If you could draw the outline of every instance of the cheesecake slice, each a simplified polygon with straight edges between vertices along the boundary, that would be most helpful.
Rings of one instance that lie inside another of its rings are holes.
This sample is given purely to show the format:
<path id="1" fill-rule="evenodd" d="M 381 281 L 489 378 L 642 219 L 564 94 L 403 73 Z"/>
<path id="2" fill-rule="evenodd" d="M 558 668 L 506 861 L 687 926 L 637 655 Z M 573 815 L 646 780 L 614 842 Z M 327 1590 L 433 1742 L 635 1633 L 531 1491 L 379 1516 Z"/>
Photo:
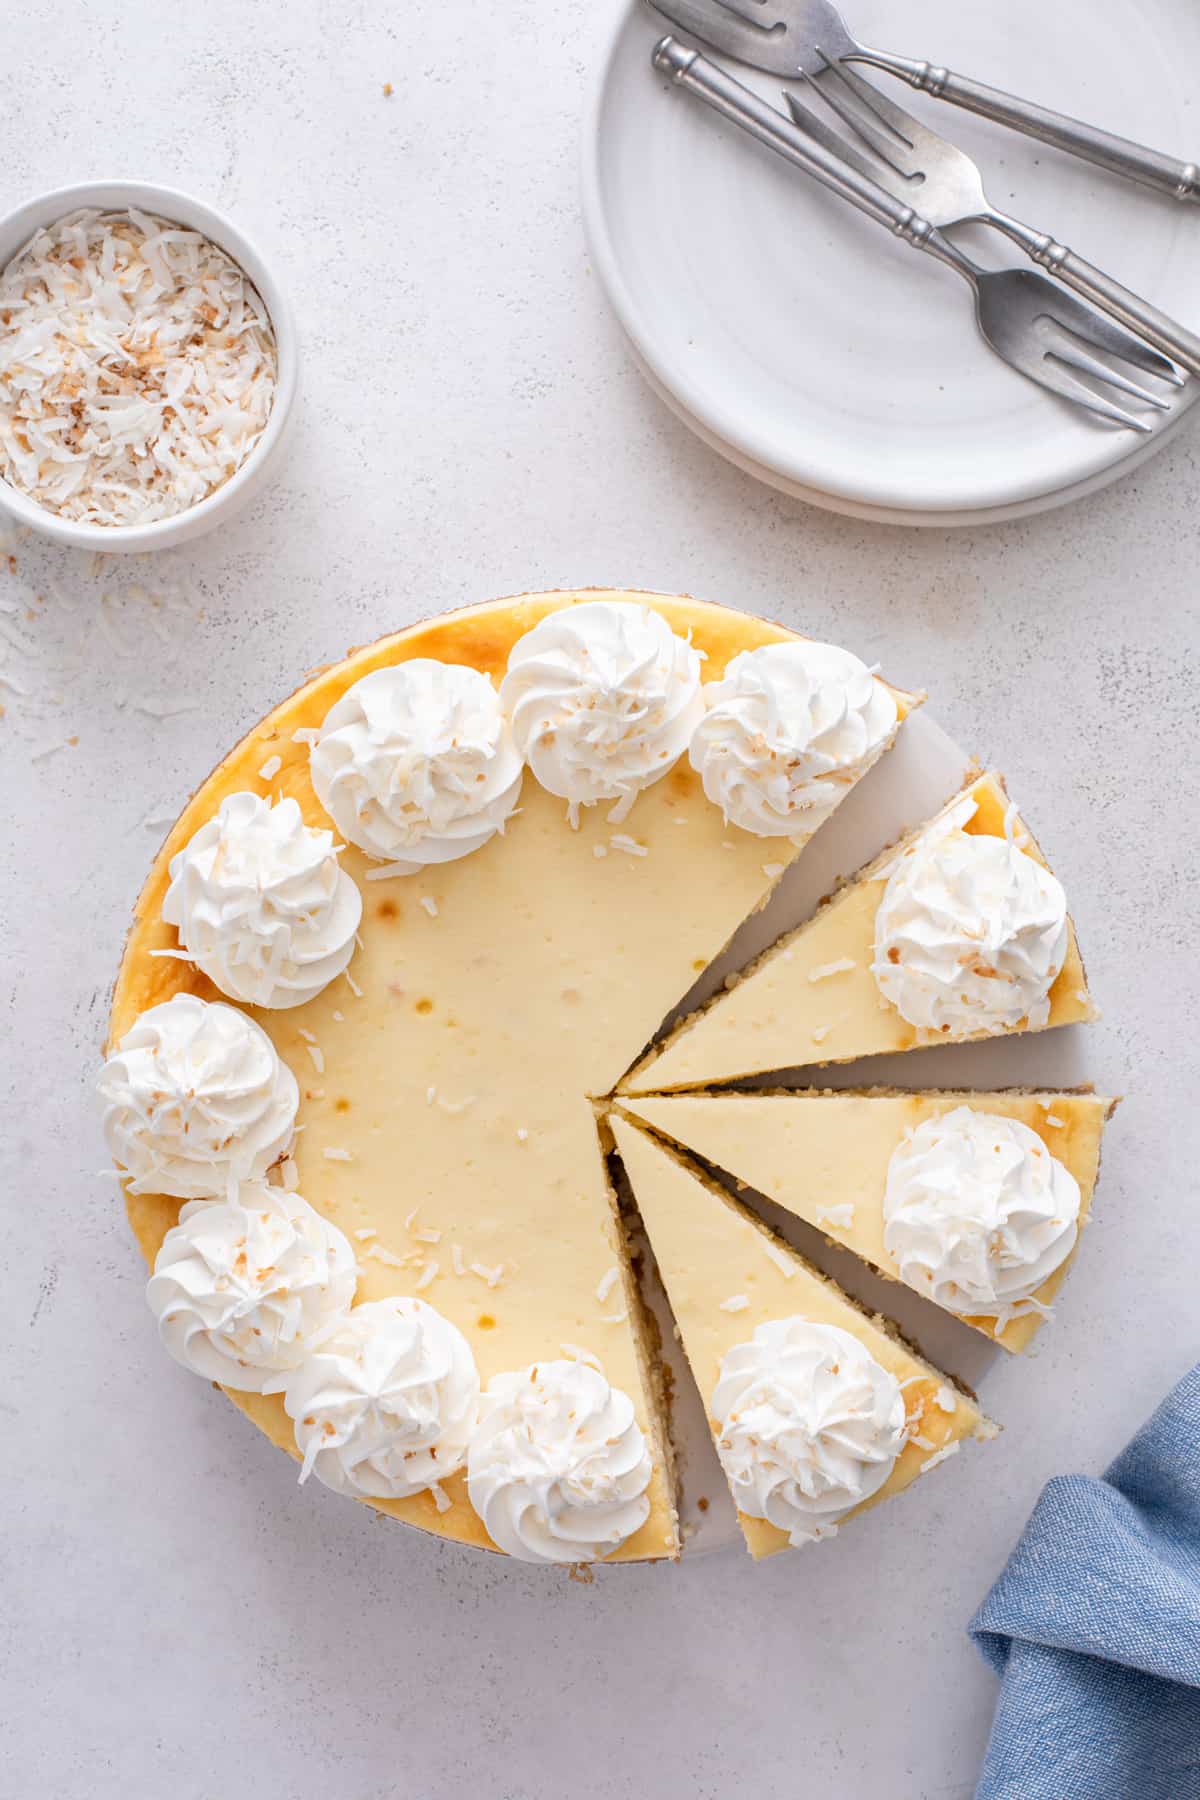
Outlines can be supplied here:
<path id="1" fill-rule="evenodd" d="M 608 1121 L 646 1230 L 734 1497 L 746 1543 L 755 1558 L 831 1534 L 844 1520 L 903 1489 L 955 1452 L 964 1439 L 995 1434 L 971 1397 L 915 1353 L 882 1319 L 871 1317 L 698 1169 L 629 1120 L 613 1112 Z"/>
<path id="2" fill-rule="evenodd" d="M 1065 898 L 1028 830 L 1011 805 L 999 775 L 980 775 L 932 821 L 874 860 L 805 923 L 770 948 L 732 987 L 689 1018 L 627 1075 L 619 1091 L 644 1094 L 699 1087 L 774 1071 L 1066 1024 L 1096 1017 Z"/>
<path id="3" fill-rule="evenodd" d="M 893 1279 L 903 1280 L 1012 1352 L 1025 1351 L 1040 1328 L 1077 1253 L 1080 1230 L 1088 1219 L 1099 1168 L 1102 1130 L 1116 1103 L 1089 1093 L 979 1092 L 904 1093 L 867 1092 L 683 1095 L 629 1099 L 623 1107 L 635 1119 L 786 1208 Z M 989 1246 L 1004 1265 L 988 1295 L 953 1281 L 954 1268 L 965 1269 L 982 1235 L 985 1266 Z M 965 1159 L 954 1160 L 963 1108 L 973 1116 Z M 972 1162 L 971 1149 L 984 1158 L 985 1194 Z M 987 1313 L 965 1310 L 973 1298 L 997 1303 Z M 988 1181 L 989 1164 L 1001 1167 L 998 1180 Z M 1024 1128 L 1019 1134 L 1004 1130 L 1006 1120 Z M 996 1120 L 995 1143 L 986 1133 Z"/>

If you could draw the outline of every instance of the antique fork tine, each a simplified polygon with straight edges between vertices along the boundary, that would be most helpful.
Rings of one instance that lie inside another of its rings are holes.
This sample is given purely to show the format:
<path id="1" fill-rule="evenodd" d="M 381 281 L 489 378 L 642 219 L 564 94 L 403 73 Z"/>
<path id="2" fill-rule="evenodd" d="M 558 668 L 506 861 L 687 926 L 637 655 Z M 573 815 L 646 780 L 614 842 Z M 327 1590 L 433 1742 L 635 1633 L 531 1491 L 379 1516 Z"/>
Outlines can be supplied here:
<path id="1" fill-rule="evenodd" d="M 988 224 L 1003 233 L 1033 260 L 1094 305 L 1107 312 L 1192 374 L 1200 374 L 1200 337 L 1060 243 L 998 209 L 987 200 L 979 168 L 967 154 L 904 111 L 855 72 L 827 58 L 817 72 L 804 78 L 847 126 L 878 156 L 884 167 L 875 171 L 876 180 L 899 198 L 911 199 L 918 176 L 921 213 L 940 229 L 968 221 Z M 784 95 L 801 128 L 807 130 L 809 114 L 799 118 L 791 94 Z"/>
<path id="2" fill-rule="evenodd" d="M 783 115 L 691 48 L 667 36 L 653 49 L 653 65 L 718 112 L 914 246 L 945 262 L 969 282 L 974 292 L 976 316 L 982 335 L 996 354 L 1028 378 L 1112 423 L 1145 433 L 1151 425 L 1088 385 L 1085 374 L 1153 408 L 1165 411 L 1165 403 L 1106 360 L 1113 354 L 1131 363 L 1136 341 L 1121 327 L 1102 317 L 1031 269 L 988 271 L 979 267 L 910 206 L 899 201 L 870 176 L 861 172 L 862 155 L 846 144 L 840 154 L 810 139 Z"/>

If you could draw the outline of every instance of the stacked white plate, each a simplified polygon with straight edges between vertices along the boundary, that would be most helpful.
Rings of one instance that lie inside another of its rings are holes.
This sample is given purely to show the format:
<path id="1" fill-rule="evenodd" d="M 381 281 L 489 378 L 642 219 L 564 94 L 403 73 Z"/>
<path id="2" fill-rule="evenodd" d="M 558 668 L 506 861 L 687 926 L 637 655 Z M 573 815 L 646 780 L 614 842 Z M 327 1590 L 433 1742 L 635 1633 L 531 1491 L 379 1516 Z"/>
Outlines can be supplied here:
<path id="1" fill-rule="evenodd" d="M 584 129 L 583 210 L 596 266 L 650 381 L 678 415 L 715 449 L 761 479 L 813 503 L 855 516 L 913 525 L 976 524 L 1037 512 L 1090 492 L 1138 466 L 1180 428 L 1200 388 L 1193 380 L 1167 419 L 1146 436 L 1107 427 L 1024 380 L 993 356 L 975 331 L 969 289 L 950 271 L 913 251 L 652 71 L 649 54 L 668 22 L 636 0 L 620 14 Z M 1189 107 L 1200 56 L 1200 10 L 1173 0 L 1144 0 L 1135 17 L 1121 0 L 1021 0 L 844 0 L 848 23 L 862 41 L 940 62 L 1177 155 L 1200 159 L 1200 117 Z M 865 67 L 860 71 L 978 159 L 992 203 L 1055 236 L 1192 326 L 1200 325 L 1200 212 L 913 91 Z M 961 241 L 994 267 L 1024 261 L 1000 236 L 973 227 Z M 729 63 L 732 73 L 779 105 L 780 84 Z"/>

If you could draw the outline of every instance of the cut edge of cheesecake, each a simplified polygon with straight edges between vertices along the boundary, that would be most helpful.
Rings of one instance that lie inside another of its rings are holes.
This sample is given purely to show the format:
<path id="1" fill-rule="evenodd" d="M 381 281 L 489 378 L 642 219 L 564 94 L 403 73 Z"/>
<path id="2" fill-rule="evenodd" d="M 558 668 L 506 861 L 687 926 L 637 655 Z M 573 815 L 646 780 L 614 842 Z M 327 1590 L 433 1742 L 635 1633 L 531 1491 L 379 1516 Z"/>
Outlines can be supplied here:
<path id="1" fill-rule="evenodd" d="M 646 1416 L 650 1429 L 652 1459 L 662 1471 L 670 1509 L 673 1545 L 660 1560 L 678 1560 L 682 1549 L 678 1458 L 673 1433 L 668 1366 L 661 1354 L 661 1330 L 645 1298 L 627 1223 L 624 1218 L 609 1159 L 613 1152 L 612 1138 L 603 1119 L 597 1117 L 597 1150 L 611 1211 L 621 1287 L 641 1375 Z"/>
<path id="2" fill-rule="evenodd" d="M 740 1248 L 761 1239 L 766 1264 L 781 1282 L 800 1285 L 781 1289 L 781 1305 L 723 1328 L 733 1343 L 750 1339 L 756 1326 L 770 1319 L 804 1314 L 805 1293 L 818 1311 L 830 1313 L 893 1373 L 904 1369 L 902 1384 L 909 1423 L 921 1428 L 911 1435 L 880 1490 L 844 1516 L 839 1525 L 910 1487 L 918 1478 L 958 1450 L 965 1439 L 990 1440 L 1000 1429 L 980 1410 L 976 1397 L 964 1383 L 931 1364 L 891 1320 L 860 1305 L 733 1196 L 689 1156 L 614 1107 L 607 1120 L 665 1288 L 680 1339 L 715 1440 L 716 1430 L 709 1411 L 713 1382 L 705 1380 L 699 1367 L 698 1322 L 689 1321 L 679 1293 L 684 1277 L 671 1268 L 662 1216 L 655 1227 L 655 1205 L 647 1200 L 652 1184 L 665 1176 L 688 1187 L 687 1213 L 707 1203 L 716 1210 L 707 1215 L 729 1229 L 730 1243 Z M 738 1522 L 752 1556 L 757 1560 L 791 1546 L 788 1533 L 768 1521 L 738 1511 Z M 710 1316 L 726 1311 L 713 1293 L 708 1306 Z M 956 1403 L 949 1411 L 937 1397 L 948 1393 Z M 733 1322 L 743 1319 L 740 1312 L 728 1316 Z"/>
<path id="3" fill-rule="evenodd" d="M 1069 1089 L 1034 1088 L 909 1090 L 883 1086 L 854 1089 L 775 1089 L 744 1093 L 690 1091 L 686 1093 L 623 1097 L 619 1107 L 641 1126 L 739 1184 L 752 1188 L 823 1235 L 827 1241 L 853 1253 L 887 1279 L 903 1283 L 898 1268 L 876 1240 L 855 1221 L 843 1227 L 827 1211 L 844 1203 L 839 1192 L 828 1191 L 826 1208 L 775 1179 L 765 1179 L 757 1161 L 760 1147 L 770 1147 L 763 1131 L 771 1106 L 836 1107 L 839 1102 L 883 1101 L 916 1102 L 926 1117 L 964 1105 L 983 1112 L 998 1112 L 1025 1122 L 1070 1171 L 1080 1188 L 1079 1236 L 1065 1260 L 1039 1287 L 1033 1297 L 1041 1308 L 1050 1309 L 1078 1255 L 1099 1178 L 1104 1128 L 1119 1104 L 1119 1098 L 1097 1096 L 1088 1084 Z M 1010 1319 L 1000 1330 L 996 1316 L 957 1314 L 941 1308 L 1013 1354 L 1026 1352 L 1047 1317 L 1037 1309 Z M 702 1107 L 706 1123 L 727 1126 L 738 1112 L 745 1112 L 751 1153 L 734 1155 L 722 1137 L 707 1137 L 696 1121 Z M 1049 1123 L 1066 1112 L 1067 1143 L 1055 1143 L 1058 1128 Z M 852 1207 L 874 1201 L 858 1191 L 851 1198 Z M 933 1297 L 909 1287 L 930 1305 L 940 1305 Z M 1033 1110 L 1018 1105 L 1032 1101 Z"/>
<path id="4" fill-rule="evenodd" d="M 1068 946 L 1063 965 L 1050 991 L 1050 1015 L 1042 1026 L 1027 1024 L 950 1036 L 908 1025 L 895 1009 L 879 998 L 879 1009 L 896 1022 L 894 1043 L 847 1047 L 835 1055 L 812 1054 L 813 1039 L 780 1047 L 777 1055 L 729 1050 L 719 1034 L 733 1035 L 730 1012 L 747 1001 L 747 993 L 799 944 L 808 944 L 816 933 L 825 934 L 856 896 L 890 872 L 890 866 L 967 798 L 975 799 L 975 811 L 963 830 L 1003 837 L 1007 818 L 1023 838 L 1019 847 L 1048 869 L 1050 865 L 1024 819 L 1008 798 L 1004 779 L 996 770 L 974 774 L 938 812 L 882 849 L 876 856 L 837 885 L 810 917 L 778 939 L 636 1061 L 614 1089 L 617 1097 L 708 1089 L 724 1083 L 766 1076 L 795 1068 L 826 1067 L 870 1056 L 1041 1031 L 1100 1017 L 1091 997 L 1072 917 L 1068 911 Z M 862 979 L 873 982 L 868 965 Z"/>

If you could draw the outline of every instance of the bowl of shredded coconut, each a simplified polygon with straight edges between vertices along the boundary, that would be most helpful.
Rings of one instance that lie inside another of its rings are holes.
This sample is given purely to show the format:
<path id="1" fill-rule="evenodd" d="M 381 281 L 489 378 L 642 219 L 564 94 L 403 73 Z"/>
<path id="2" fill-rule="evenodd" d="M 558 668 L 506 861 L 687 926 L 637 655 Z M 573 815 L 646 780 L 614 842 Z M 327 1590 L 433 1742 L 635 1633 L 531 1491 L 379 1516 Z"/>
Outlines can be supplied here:
<path id="1" fill-rule="evenodd" d="M 0 509 L 60 542 L 105 552 L 159 549 L 206 531 L 227 517 L 261 487 L 282 439 L 296 389 L 296 340 L 287 303 L 264 259 L 228 220 L 190 197 L 145 183 L 97 182 L 49 194 L 0 220 Z"/>

